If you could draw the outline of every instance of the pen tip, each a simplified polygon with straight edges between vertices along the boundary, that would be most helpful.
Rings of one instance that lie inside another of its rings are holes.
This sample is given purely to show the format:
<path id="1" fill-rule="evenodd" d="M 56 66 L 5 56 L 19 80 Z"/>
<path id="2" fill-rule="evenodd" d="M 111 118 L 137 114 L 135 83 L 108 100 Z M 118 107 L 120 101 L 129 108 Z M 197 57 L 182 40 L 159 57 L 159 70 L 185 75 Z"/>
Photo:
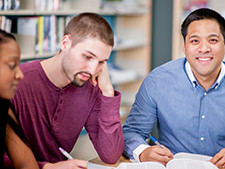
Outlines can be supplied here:
<path id="1" fill-rule="evenodd" d="M 154 142 L 158 141 L 152 136 L 149 137 L 154 141 L 152 142 Z"/>

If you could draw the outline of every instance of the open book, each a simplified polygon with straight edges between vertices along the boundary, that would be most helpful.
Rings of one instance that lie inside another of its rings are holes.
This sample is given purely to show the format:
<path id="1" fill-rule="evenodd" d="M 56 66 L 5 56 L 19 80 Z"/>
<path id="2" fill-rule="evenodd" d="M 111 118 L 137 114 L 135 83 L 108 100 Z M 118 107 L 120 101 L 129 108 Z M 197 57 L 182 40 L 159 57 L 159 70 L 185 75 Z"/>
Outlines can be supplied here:
<path id="1" fill-rule="evenodd" d="M 166 167 L 163 165 L 157 162 L 151 162 L 131 163 L 121 163 L 118 167 L 114 168 L 113 167 L 105 166 L 100 165 L 91 163 L 88 164 L 88 169 L 217 169 L 217 167 L 207 160 L 209 160 L 213 157 L 209 156 L 196 154 L 184 153 L 178 153 L 174 155 L 174 159 L 173 159 L 167 163 Z"/>

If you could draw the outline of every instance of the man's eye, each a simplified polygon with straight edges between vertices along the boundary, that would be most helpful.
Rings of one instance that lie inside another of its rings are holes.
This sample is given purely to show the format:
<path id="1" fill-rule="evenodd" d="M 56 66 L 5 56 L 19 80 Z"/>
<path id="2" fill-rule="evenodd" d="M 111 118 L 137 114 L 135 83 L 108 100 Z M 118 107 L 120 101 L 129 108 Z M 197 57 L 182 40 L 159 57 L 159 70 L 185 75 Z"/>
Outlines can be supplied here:
<path id="1" fill-rule="evenodd" d="M 210 39 L 210 42 L 213 43 L 217 43 L 219 41 L 216 39 Z"/>
<path id="2" fill-rule="evenodd" d="M 105 61 L 100 61 L 99 64 L 101 64 L 101 65 L 105 63 Z"/>
<path id="3" fill-rule="evenodd" d="M 196 39 L 192 40 L 191 39 L 191 43 L 196 44 L 198 43 L 198 40 L 194 40 Z"/>
<path id="4" fill-rule="evenodd" d="M 92 57 L 85 55 L 84 57 L 87 59 L 91 59 Z"/>

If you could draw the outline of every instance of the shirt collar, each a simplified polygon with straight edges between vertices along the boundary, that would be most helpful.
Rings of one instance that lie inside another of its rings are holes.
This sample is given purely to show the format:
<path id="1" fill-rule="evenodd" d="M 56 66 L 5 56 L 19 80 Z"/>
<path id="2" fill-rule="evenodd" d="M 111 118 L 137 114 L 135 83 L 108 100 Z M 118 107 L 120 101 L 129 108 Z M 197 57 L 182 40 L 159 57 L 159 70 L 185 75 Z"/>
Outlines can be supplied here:
<path id="1" fill-rule="evenodd" d="M 189 78 L 192 83 L 193 87 L 196 87 L 197 85 L 197 81 L 192 71 L 191 72 L 191 68 L 190 65 L 188 61 L 186 61 L 185 66 L 186 71 Z M 215 84 L 215 88 L 217 88 L 219 85 L 221 81 L 225 74 L 225 66 L 223 62 L 221 64 L 221 70 L 219 75 L 216 81 L 217 82 L 213 84 Z"/>

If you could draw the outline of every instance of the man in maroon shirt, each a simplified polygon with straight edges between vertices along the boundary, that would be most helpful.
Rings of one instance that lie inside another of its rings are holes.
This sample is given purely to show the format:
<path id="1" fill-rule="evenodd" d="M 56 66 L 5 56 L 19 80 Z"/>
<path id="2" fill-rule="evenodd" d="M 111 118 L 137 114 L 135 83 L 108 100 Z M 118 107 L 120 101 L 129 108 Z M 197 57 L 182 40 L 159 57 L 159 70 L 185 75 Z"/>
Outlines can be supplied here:
<path id="1" fill-rule="evenodd" d="M 103 161 L 107 163 L 114 163 L 118 160 L 122 153 L 124 144 L 119 112 L 120 104 L 121 94 L 113 89 L 108 73 L 107 62 L 113 47 L 113 33 L 111 28 L 107 21 L 97 14 L 89 13 L 83 13 L 72 18 L 65 29 L 64 36 L 60 45 L 60 51 L 54 57 L 41 61 L 35 61 L 21 65 L 21 69 L 24 74 L 24 79 L 21 81 L 16 94 L 12 102 L 15 107 L 18 118 L 32 150 L 41 168 L 48 169 L 52 168 L 56 169 L 73 168 L 87 167 L 87 162 L 75 159 L 67 161 L 57 148 L 61 147 L 70 153 L 83 127 L 85 128 L 98 154 Z"/>

